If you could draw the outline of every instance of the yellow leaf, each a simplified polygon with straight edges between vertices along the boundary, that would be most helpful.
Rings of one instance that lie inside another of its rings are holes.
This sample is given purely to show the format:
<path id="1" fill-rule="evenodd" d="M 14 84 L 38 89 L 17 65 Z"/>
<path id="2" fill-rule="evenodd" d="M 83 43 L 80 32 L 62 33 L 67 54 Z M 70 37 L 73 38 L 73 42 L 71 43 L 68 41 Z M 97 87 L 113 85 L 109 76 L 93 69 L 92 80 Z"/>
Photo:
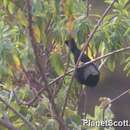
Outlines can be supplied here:
<path id="1" fill-rule="evenodd" d="M 51 1 L 50 5 L 51 11 L 55 16 L 56 14 L 56 8 L 55 1 Z"/>
<path id="2" fill-rule="evenodd" d="M 19 58 L 15 55 L 13 55 L 13 59 L 15 64 L 16 69 L 18 70 L 22 67 L 21 66 Z"/>
<path id="3" fill-rule="evenodd" d="M 74 1 L 72 0 L 63 0 L 62 4 L 64 8 L 62 9 L 64 9 L 64 13 L 66 16 L 70 16 L 73 15 L 73 5 Z"/>
<path id="4" fill-rule="evenodd" d="M 71 32 L 73 31 L 74 21 L 73 23 L 74 19 L 73 16 L 70 16 L 68 19 L 67 23 L 66 27 L 67 25 L 67 29 L 70 33 Z"/>
<path id="5" fill-rule="evenodd" d="M 90 59 L 93 59 L 92 51 L 88 46 L 87 53 L 88 57 L 90 57 Z"/>
<path id="6" fill-rule="evenodd" d="M 91 59 L 93 59 L 93 53 L 91 47 L 90 43 L 91 44 L 90 42 L 89 47 L 88 46 L 85 52 L 87 56 Z M 84 44 L 81 45 L 81 51 L 84 46 Z"/>
<path id="7" fill-rule="evenodd" d="M 59 55 L 61 52 L 62 52 L 61 47 L 58 43 L 55 43 L 51 53 L 55 53 L 58 52 Z"/>
<path id="8" fill-rule="evenodd" d="M 72 110 L 67 107 L 65 110 L 65 115 L 66 117 L 70 117 L 76 115 L 76 111 L 74 111 Z"/>
<path id="9" fill-rule="evenodd" d="M 49 57 L 52 67 L 54 70 L 58 75 L 62 75 L 64 72 L 64 66 L 61 60 L 61 59 L 60 55 L 56 52 L 52 52 L 54 53 L 51 53 L 50 57 Z"/>
<path id="10" fill-rule="evenodd" d="M 11 14 L 13 14 L 15 10 L 15 5 L 11 2 L 9 2 L 8 5 L 8 9 Z"/>
<path id="11" fill-rule="evenodd" d="M 26 17 L 25 16 L 24 12 L 20 9 L 19 9 L 16 14 L 16 18 L 20 24 L 26 27 L 28 26 L 28 22 Z"/>
<path id="12" fill-rule="evenodd" d="M 33 31 L 35 39 L 37 43 L 40 43 L 41 39 L 41 34 L 40 30 L 38 26 L 33 26 Z"/>

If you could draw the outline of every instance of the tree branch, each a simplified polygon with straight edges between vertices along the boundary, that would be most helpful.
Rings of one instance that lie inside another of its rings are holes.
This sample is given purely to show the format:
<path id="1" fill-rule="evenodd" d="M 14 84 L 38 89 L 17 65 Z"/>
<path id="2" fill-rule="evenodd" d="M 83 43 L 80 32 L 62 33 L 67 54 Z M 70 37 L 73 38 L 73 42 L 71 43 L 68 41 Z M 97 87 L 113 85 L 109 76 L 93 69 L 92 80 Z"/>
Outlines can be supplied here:
<path id="1" fill-rule="evenodd" d="M 4 121 L 6 120 L 0 119 L 0 120 L 0 124 L 9 130 L 20 130 L 16 128 L 9 122 Z"/>
<path id="2" fill-rule="evenodd" d="M 65 108 L 66 107 L 69 95 L 69 93 L 71 89 L 74 78 L 74 76 L 72 76 L 70 83 L 66 92 L 65 101 L 64 102 L 62 111 L 61 115 L 63 118 L 64 114 Z"/>
<path id="3" fill-rule="evenodd" d="M 87 17 L 89 17 L 90 4 L 90 0 L 86 0 L 86 4 L 87 12 Z"/>
<path id="4" fill-rule="evenodd" d="M 3 90 L 9 93 L 12 92 L 6 88 L 8 88 L 8 87 L 1 83 L 0 84 L 0 90 Z"/>
<path id="5" fill-rule="evenodd" d="M 101 63 L 98 68 L 100 70 L 102 67 L 106 62 L 108 58 L 108 57 L 104 59 Z"/>
<path id="6" fill-rule="evenodd" d="M 130 92 L 130 89 L 128 89 L 122 93 L 114 98 L 110 101 L 110 104 L 121 98 L 123 96 Z"/>
<path id="7" fill-rule="evenodd" d="M 34 128 L 33 126 L 22 114 L 18 112 L 11 106 L 1 97 L 0 98 L 1 103 L 2 102 L 12 111 L 26 123 L 30 130 L 36 130 L 35 126 Z"/>
<path id="8" fill-rule="evenodd" d="M 35 56 L 38 67 L 41 73 L 42 79 L 44 80 L 46 91 L 48 95 L 48 97 L 52 110 L 53 115 L 52 116 L 57 120 L 59 124 L 61 129 L 64 130 L 68 130 L 67 126 L 66 126 L 64 121 L 62 117 L 60 116 L 58 111 L 57 110 L 56 103 L 55 105 L 54 99 L 50 90 L 48 87 L 48 83 L 46 77 L 44 73 L 44 69 L 41 67 L 43 66 L 40 61 L 41 60 L 43 60 L 39 58 L 40 56 L 38 55 L 38 51 L 39 51 L 36 46 L 36 42 L 32 28 L 32 16 L 31 12 L 32 12 L 31 0 L 27 0 L 28 15 L 28 19 L 29 25 L 28 24 L 29 36 L 31 41 L 32 47 L 34 51 Z"/>

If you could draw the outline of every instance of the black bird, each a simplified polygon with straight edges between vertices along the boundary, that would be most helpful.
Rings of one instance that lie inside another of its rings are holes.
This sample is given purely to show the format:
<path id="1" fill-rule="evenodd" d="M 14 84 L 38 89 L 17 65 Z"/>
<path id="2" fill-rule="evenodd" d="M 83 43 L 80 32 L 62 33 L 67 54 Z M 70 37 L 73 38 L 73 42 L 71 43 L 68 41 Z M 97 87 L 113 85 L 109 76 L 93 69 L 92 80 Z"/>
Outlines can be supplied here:
<path id="1" fill-rule="evenodd" d="M 80 67 L 82 68 L 77 68 L 75 71 L 75 77 L 78 81 L 80 83 L 86 85 L 90 87 L 95 87 L 97 84 L 99 80 L 100 74 L 100 73 L 97 66 L 95 65 L 97 64 L 92 63 L 86 66 Z M 77 61 L 79 56 L 80 56 L 81 51 L 78 49 L 75 41 L 72 37 L 71 39 L 65 41 L 65 43 L 69 48 L 72 53 L 73 53 L 74 59 L 75 65 Z M 82 57 L 81 57 L 80 61 L 84 63 L 91 61 L 91 59 L 83 53 Z"/>

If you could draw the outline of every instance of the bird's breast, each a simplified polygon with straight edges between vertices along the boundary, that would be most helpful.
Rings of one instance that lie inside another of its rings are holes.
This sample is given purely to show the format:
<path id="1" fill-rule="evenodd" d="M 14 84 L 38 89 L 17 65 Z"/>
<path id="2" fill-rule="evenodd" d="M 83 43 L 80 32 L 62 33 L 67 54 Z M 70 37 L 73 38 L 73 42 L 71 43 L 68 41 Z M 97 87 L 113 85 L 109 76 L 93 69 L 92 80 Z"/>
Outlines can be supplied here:
<path id="1" fill-rule="evenodd" d="M 88 86 L 96 86 L 99 80 L 99 74 L 100 76 L 98 69 L 95 65 L 96 64 L 92 64 L 79 68 L 76 69 L 75 74 L 76 79 L 82 84 L 84 84 Z"/>

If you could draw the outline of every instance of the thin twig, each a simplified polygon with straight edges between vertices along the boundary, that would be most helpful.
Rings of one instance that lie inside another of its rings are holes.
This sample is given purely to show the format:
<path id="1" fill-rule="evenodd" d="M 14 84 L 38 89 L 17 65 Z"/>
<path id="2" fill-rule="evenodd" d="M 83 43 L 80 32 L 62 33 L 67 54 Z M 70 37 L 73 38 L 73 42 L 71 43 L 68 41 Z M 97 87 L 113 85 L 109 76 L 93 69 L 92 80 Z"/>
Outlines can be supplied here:
<path id="1" fill-rule="evenodd" d="M 64 76 L 61 80 L 59 86 L 56 90 L 54 94 L 54 98 L 56 96 L 61 88 L 65 78 L 65 74 L 68 70 L 70 61 L 70 50 L 67 57 L 67 64 L 64 71 Z"/>
<path id="2" fill-rule="evenodd" d="M 15 128 L 11 122 L 7 122 L 6 120 L 2 119 L 0 119 L 0 125 L 1 125 L 8 129 L 9 130 L 20 130 L 16 128 L 16 126 Z"/>
<path id="3" fill-rule="evenodd" d="M 4 84 L 0 83 L 0 89 L 5 91 L 9 93 L 11 92 L 11 91 L 7 89 L 7 88 Z"/>
<path id="4" fill-rule="evenodd" d="M 90 0 L 86 0 L 87 12 L 87 17 L 89 17 L 89 12 Z"/>
<path id="5" fill-rule="evenodd" d="M 128 89 L 116 97 L 111 100 L 110 103 L 110 104 L 116 101 L 120 98 L 126 94 L 130 92 L 130 89 Z"/>
<path id="6" fill-rule="evenodd" d="M 22 114 L 18 112 L 11 106 L 1 97 L 0 98 L 1 103 L 2 102 L 12 111 L 26 123 L 30 130 L 36 130 L 36 128 L 32 126 L 34 125 L 30 124 L 32 123 L 28 121 Z"/>
<path id="7" fill-rule="evenodd" d="M 50 16 L 50 17 L 47 24 L 45 29 L 45 33 L 48 34 L 49 28 L 49 27 L 51 24 L 52 20 L 52 16 Z"/>
<path id="8" fill-rule="evenodd" d="M 101 63 L 98 68 L 99 71 L 106 62 L 108 58 L 108 57 L 104 59 Z"/>
<path id="9" fill-rule="evenodd" d="M 70 83 L 66 92 L 65 99 L 63 106 L 62 112 L 61 115 L 63 118 L 65 110 L 67 103 L 69 95 L 69 93 L 71 89 L 74 78 L 74 76 L 72 76 Z"/>

